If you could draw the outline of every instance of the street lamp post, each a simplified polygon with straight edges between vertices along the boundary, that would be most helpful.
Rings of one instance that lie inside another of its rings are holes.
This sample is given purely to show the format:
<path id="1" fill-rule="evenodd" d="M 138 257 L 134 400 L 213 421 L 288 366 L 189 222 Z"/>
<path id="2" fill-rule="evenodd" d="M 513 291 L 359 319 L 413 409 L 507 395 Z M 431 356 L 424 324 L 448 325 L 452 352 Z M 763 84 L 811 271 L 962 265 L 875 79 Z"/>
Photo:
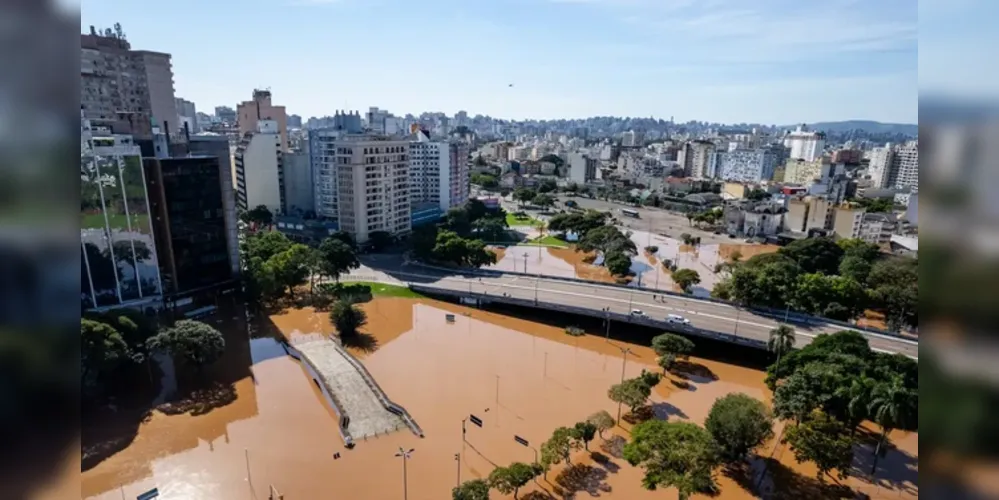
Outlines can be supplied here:
<path id="1" fill-rule="evenodd" d="M 621 383 L 624 382 L 626 362 L 628 354 L 632 352 L 630 348 L 624 348 L 618 347 L 621 351 L 623 356 L 622 363 Z M 618 408 L 617 419 L 618 423 L 620 422 L 622 405 L 619 401 Z"/>
<path id="2" fill-rule="evenodd" d="M 525 251 L 523 255 L 525 264 L 524 271 L 525 275 L 527 272 L 527 268 L 528 252 Z"/>
<path id="3" fill-rule="evenodd" d="M 455 453 L 454 457 L 457 464 L 457 475 L 456 486 L 460 488 L 461 482 L 461 476 L 460 474 L 461 470 L 460 457 L 460 453 Z"/>
<path id="4" fill-rule="evenodd" d="M 609 333 L 611 324 L 609 307 L 604 309 L 605 311 L 605 320 L 606 324 L 605 341 L 609 343 Z"/>
<path id="5" fill-rule="evenodd" d="M 737 338 L 738 336 L 738 332 L 739 320 L 741 312 L 741 308 L 737 305 L 736 306 L 737 312 L 736 321 L 734 329 L 734 334 Z"/>
<path id="6" fill-rule="evenodd" d="M 408 450 L 404 450 L 401 446 L 398 452 L 394 455 L 397 457 L 401 457 L 403 464 L 403 472 L 404 494 L 404 500 L 408 500 L 408 490 L 407 467 L 407 461 L 415 450 L 413 447 Z"/>

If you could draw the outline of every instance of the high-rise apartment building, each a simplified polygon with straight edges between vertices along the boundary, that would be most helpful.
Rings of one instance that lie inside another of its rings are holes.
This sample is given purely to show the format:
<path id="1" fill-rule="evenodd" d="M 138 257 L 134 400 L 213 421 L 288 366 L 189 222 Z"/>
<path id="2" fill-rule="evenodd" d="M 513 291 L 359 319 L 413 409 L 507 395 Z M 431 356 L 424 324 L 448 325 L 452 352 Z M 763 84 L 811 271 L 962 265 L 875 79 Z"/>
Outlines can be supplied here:
<path id="1" fill-rule="evenodd" d="M 783 182 L 789 184 L 801 185 L 808 186 L 821 177 L 824 165 L 829 165 L 829 159 L 825 157 L 821 157 L 813 161 L 808 161 L 791 157 L 785 164 L 784 171 Z"/>
<path id="2" fill-rule="evenodd" d="M 708 141 L 694 141 L 684 143 L 677 152 L 677 161 L 680 167 L 683 168 L 685 176 L 697 179 L 712 178 L 716 176 L 716 170 L 712 155 L 715 150 L 715 144 Z"/>
<path id="3" fill-rule="evenodd" d="M 84 309 L 111 307 L 126 305 L 154 304 L 162 300 L 162 290 L 150 217 L 147 192 L 139 148 L 128 135 L 112 135 L 93 131 L 88 120 L 83 117 L 81 129 L 81 304 Z"/>
<path id="4" fill-rule="evenodd" d="M 869 172 L 873 188 L 906 188 L 918 190 L 918 141 L 911 141 L 905 144 L 900 145 L 888 143 L 884 147 L 874 148 L 870 155 Z"/>
<path id="5" fill-rule="evenodd" d="M 861 229 L 866 210 L 858 206 L 854 206 L 849 204 L 844 204 L 834 208 L 832 226 L 829 228 L 837 237 L 845 239 L 859 238 L 861 235 Z"/>
<path id="6" fill-rule="evenodd" d="M 790 149 L 790 159 L 801 159 L 809 162 L 814 161 L 822 156 L 825 146 L 825 134 L 818 132 L 808 131 L 806 125 L 799 125 L 795 131 L 787 135 L 784 140 L 784 146 Z"/>
<path id="7" fill-rule="evenodd" d="M 892 172 L 894 175 L 889 177 L 890 185 L 896 188 L 908 188 L 914 190 L 918 190 L 918 141 L 911 141 L 898 147 L 894 155 L 892 166 Z"/>
<path id="8" fill-rule="evenodd" d="M 779 155 L 771 149 L 763 149 L 749 150 L 739 149 L 717 154 L 719 177 L 724 180 L 753 183 L 771 179 L 779 159 Z"/>
<path id="9" fill-rule="evenodd" d="M 280 152 L 288 151 L 287 114 L 284 106 L 276 106 L 272 104 L 272 96 L 270 91 L 255 89 L 251 100 L 240 103 L 237 107 L 237 120 L 239 132 L 241 136 L 258 130 L 257 122 L 263 120 L 275 121 L 280 138 Z"/>
<path id="10" fill-rule="evenodd" d="M 346 135 L 331 142 L 335 180 L 337 215 L 340 229 L 353 235 L 359 243 L 365 243 L 373 232 L 383 231 L 393 235 L 403 235 L 411 231 L 411 203 L 409 193 L 409 141 L 373 135 Z"/>
<path id="11" fill-rule="evenodd" d="M 636 131 L 630 130 L 623 133 L 622 136 L 621 147 L 632 147 L 636 146 Z"/>
<path id="12" fill-rule="evenodd" d="M 302 216 L 309 212 L 315 212 L 313 175 L 308 148 L 303 151 L 297 151 L 290 153 L 283 153 L 283 160 L 284 196 L 287 214 L 292 215 Z"/>
<path id="13" fill-rule="evenodd" d="M 144 158 L 143 163 L 149 191 L 149 203 L 165 297 L 174 302 L 199 293 L 216 290 L 221 286 L 233 286 L 240 269 L 239 263 L 237 223 L 230 171 L 226 166 L 220 165 L 217 156 L 197 156 L 176 158 Z"/>
<path id="14" fill-rule="evenodd" d="M 337 170 L 338 160 L 335 144 L 340 138 L 346 135 L 345 131 L 330 129 L 310 129 L 308 137 L 310 164 L 312 169 L 314 194 L 313 199 L 316 213 L 319 217 L 336 220 L 338 216 Z"/>
<path id="15" fill-rule="evenodd" d="M 413 205 L 436 204 L 443 211 L 463 204 L 469 197 L 468 145 L 463 142 L 432 141 L 426 132 L 421 130 L 411 137 L 409 156 L 410 200 Z"/>
<path id="16" fill-rule="evenodd" d="M 81 108 L 85 119 L 89 120 L 94 129 L 103 133 L 134 135 L 135 139 L 151 137 L 154 127 L 164 132 L 178 133 L 178 116 L 175 105 L 172 69 L 169 54 L 146 51 L 134 51 L 122 33 L 100 33 L 92 29 L 91 34 L 81 36 Z"/>
<path id="17" fill-rule="evenodd" d="M 570 181 L 579 185 L 583 185 L 594 180 L 595 180 L 598 161 L 589 157 L 585 153 L 575 152 L 568 155 L 569 172 L 568 177 Z"/>
<path id="18" fill-rule="evenodd" d="M 277 123 L 272 120 L 257 121 L 258 131 L 246 133 L 237 147 L 234 157 L 236 176 L 236 199 L 237 207 L 243 210 L 248 210 L 264 204 L 274 215 L 287 213 L 284 188 L 283 153 L 281 147 L 281 139 Z"/>

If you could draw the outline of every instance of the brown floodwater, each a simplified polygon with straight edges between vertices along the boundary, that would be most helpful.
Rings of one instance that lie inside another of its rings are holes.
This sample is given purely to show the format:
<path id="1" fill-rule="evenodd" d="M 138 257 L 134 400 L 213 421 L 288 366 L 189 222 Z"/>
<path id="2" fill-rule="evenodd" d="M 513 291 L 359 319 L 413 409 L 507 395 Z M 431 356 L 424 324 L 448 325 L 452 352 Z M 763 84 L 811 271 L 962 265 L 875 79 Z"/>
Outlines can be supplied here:
<path id="1" fill-rule="evenodd" d="M 514 441 L 518 435 L 536 449 L 557 426 L 569 426 L 602 409 L 616 416 L 617 406 L 606 397 L 608 387 L 621 379 L 623 365 L 627 378 L 656 366 L 651 348 L 608 341 L 598 335 L 568 336 L 562 328 L 448 303 L 396 298 L 379 298 L 364 305 L 370 321 L 363 330 L 365 340 L 352 348 L 393 401 L 405 407 L 424 430 L 425 439 L 403 431 L 359 442 L 353 450 L 346 450 L 337 432 L 335 416 L 302 367 L 271 338 L 248 339 L 240 358 L 249 358 L 245 377 L 232 382 L 235 399 L 205 412 L 193 411 L 171 415 L 157 412 L 140 425 L 131 444 L 82 473 L 82 497 L 110 499 L 130 498 L 157 486 L 163 499 L 265 499 L 271 485 L 288 500 L 322 498 L 382 499 L 403 497 L 403 462 L 394 456 L 400 447 L 415 450 L 406 465 L 409 499 L 445 499 L 458 480 L 487 476 L 494 466 L 535 459 L 533 450 Z M 715 398 L 737 391 L 765 400 L 769 397 L 759 370 L 692 357 L 690 374 L 683 380 L 674 375 L 660 383 L 651 399 L 657 416 L 702 423 Z M 589 446 L 609 459 L 594 462 L 584 450 L 574 453 L 572 474 L 558 467 L 520 492 L 521 498 L 534 489 L 561 495 L 580 489 L 579 497 L 603 495 L 615 498 L 676 498 L 675 490 L 645 491 L 640 487 L 641 471 L 614 457 L 615 447 L 597 437 Z M 332 331 L 325 313 L 305 309 L 272 316 L 268 327 L 287 336 Z M 753 498 L 738 482 L 720 473 L 721 499 Z M 777 449 L 780 461 L 799 471 L 791 453 Z M 466 422 L 464 443 L 461 422 L 472 414 L 483 420 L 482 428 Z M 629 423 L 609 434 L 627 435 Z M 631 347 L 625 363 L 619 347 Z M 914 433 L 900 440 L 916 442 Z"/>

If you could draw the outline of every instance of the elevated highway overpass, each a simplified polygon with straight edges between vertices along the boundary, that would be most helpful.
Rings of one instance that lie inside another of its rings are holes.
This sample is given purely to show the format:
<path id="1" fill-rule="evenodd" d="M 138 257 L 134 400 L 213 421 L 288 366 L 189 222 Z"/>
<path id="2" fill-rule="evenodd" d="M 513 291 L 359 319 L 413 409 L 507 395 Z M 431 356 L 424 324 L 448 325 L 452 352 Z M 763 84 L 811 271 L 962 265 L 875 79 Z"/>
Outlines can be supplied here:
<path id="1" fill-rule="evenodd" d="M 418 291 L 458 297 L 474 298 L 490 302 L 527 306 L 629 322 L 765 348 L 770 333 L 783 319 L 726 303 L 636 288 L 596 284 L 589 282 L 490 272 L 458 275 L 453 272 L 409 264 L 387 273 Z M 908 336 L 878 333 L 855 329 L 867 338 L 872 349 L 882 352 L 900 353 L 918 360 L 918 340 Z M 832 322 L 814 319 L 806 323 L 795 321 L 793 315 L 788 324 L 796 330 L 796 348 L 806 345 L 817 335 L 851 328 Z M 667 314 L 678 314 L 690 320 L 690 325 L 686 327 L 665 322 Z M 637 308 L 643 315 L 631 314 Z"/>

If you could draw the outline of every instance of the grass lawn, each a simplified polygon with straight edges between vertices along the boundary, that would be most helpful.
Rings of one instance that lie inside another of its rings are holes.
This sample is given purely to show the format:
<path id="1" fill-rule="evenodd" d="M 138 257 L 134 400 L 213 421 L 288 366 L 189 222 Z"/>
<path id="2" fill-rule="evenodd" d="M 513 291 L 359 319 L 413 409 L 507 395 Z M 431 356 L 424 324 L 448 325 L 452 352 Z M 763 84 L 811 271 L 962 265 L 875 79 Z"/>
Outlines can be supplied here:
<path id="1" fill-rule="evenodd" d="M 507 225 L 511 227 L 516 226 L 538 226 L 542 222 L 532 217 L 520 218 L 516 217 L 513 213 L 506 213 L 506 221 Z"/>
<path id="2" fill-rule="evenodd" d="M 569 243 L 557 237 L 550 235 L 546 235 L 530 240 L 529 243 L 533 243 L 564 248 L 569 248 Z"/>
<path id="3" fill-rule="evenodd" d="M 424 298 L 423 295 L 412 290 L 407 287 L 398 285 L 392 285 L 374 282 L 358 281 L 344 282 L 349 285 L 361 285 L 369 287 L 372 295 L 378 297 Z"/>

